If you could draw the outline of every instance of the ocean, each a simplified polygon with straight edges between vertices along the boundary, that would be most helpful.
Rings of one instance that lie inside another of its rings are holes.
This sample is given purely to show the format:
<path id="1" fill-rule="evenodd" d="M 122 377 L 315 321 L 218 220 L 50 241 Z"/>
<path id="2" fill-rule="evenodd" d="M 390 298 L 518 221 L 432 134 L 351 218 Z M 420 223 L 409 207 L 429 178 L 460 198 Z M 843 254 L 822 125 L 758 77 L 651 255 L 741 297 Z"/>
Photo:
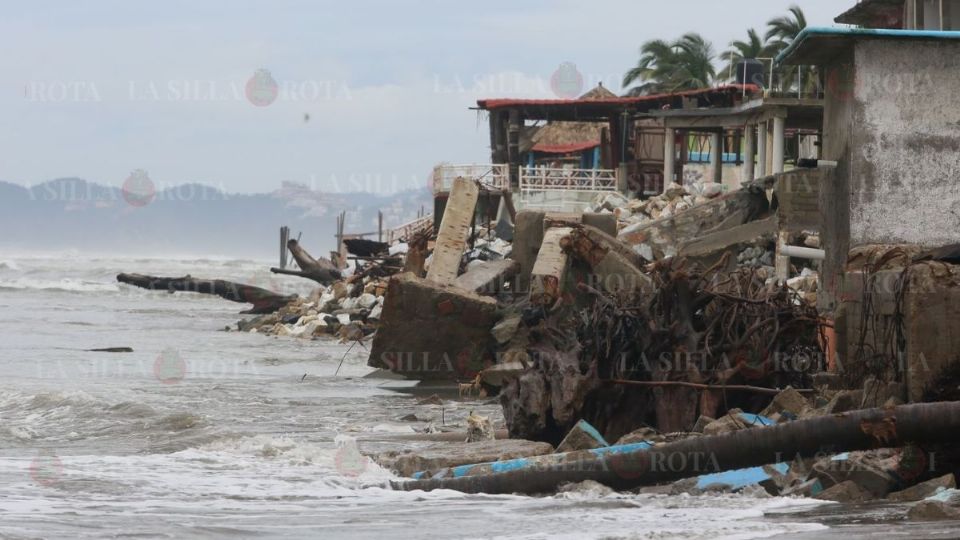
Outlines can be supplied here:
<path id="1" fill-rule="evenodd" d="M 818 536 L 828 528 L 803 514 L 819 502 L 745 495 L 673 496 L 574 492 L 542 497 L 469 495 L 451 491 L 399 492 L 388 488 L 393 475 L 357 453 L 416 447 L 395 437 L 427 426 L 456 425 L 473 409 L 502 425 L 502 415 L 496 403 L 473 401 L 419 406 L 415 397 L 385 388 L 386 380 L 367 378 L 366 350 L 330 339 L 310 341 L 236 332 L 243 305 L 208 296 L 140 290 L 117 284 L 114 276 L 120 272 L 217 278 L 252 283 L 283 292 L 310 293 L 311 282 L 269 274 L 270 261 L 214 259 L 93 257 L 64 253 L 41 256 L 0 256 L 0 538 L 674 538 L 745 539 L 797 534 Z M 102 347 L 132 347 L 132 353 L 86 352 Z M 400 420 L 410 412 L 427 421 L 413 423 Z"/>

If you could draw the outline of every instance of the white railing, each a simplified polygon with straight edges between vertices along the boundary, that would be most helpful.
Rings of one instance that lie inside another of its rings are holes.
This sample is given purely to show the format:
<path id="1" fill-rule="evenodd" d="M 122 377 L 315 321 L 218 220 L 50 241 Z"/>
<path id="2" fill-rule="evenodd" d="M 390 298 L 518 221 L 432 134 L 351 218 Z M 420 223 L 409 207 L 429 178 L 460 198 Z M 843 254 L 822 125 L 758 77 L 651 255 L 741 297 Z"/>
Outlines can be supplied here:
<path id="1" fill-rule="evenodd" d="M 491 189 L 498 190 L 510 189 L 508 164 L 470 164 L 468 165 L 437 165 L 433 171 L 433 192 L 436 193 L 448 191 L 452 188 L 453 182 L 456 178 L 461 177 L 478 181 Z"/>
<path id="2" fill-rule="evenodd" d="M 428 228 L 433 226 L 433 215 L 429 214 L 394 228 L 387 231 L 387 243 L 390 244 L 401 241 L 408 241 L 417 233 Z"/>
<path id="3" fill-rule="evenodd" d="M 617 191 L 617 178 L 615 170 L 607 169 L 579 169 L 557 168 L 524 167 L 520 171 L 520 193 L 531 191 L 554 191 L 587 192 L 591 193 Z"/>

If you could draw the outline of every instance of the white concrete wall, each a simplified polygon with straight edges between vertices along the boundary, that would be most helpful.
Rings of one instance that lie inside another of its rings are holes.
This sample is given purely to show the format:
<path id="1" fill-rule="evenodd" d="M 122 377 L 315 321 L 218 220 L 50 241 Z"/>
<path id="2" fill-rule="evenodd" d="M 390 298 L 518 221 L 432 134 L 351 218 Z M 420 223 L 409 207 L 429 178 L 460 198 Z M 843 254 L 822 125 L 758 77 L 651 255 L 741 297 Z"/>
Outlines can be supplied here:
<path id="1" fill-rule="evenodd" d="M 856 72 L 852 92 L 844 92 L 838 99 L 853 99 L 853 120 L 850 136 L 850 246 L 868 243 L 912 243 L 934 246 L 960 242 L 960 43 L 953 41 L 931 42 L 895 40 L 869 40 L 859 42 L 854 49 Z"/>

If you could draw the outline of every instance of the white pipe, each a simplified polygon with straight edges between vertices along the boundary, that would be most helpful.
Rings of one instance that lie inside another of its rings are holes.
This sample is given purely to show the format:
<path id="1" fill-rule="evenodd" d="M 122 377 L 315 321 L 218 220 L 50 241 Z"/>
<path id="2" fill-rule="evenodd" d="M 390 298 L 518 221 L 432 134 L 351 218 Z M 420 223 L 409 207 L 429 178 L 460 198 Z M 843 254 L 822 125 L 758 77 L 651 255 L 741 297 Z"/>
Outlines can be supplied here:
<path id="1" fill-rule="evenodd" d="M 784 256 L 816 260 L 821 260 L 825 259 L 825 250 L 798 246 L 782 245 L 780 252 Z"/>

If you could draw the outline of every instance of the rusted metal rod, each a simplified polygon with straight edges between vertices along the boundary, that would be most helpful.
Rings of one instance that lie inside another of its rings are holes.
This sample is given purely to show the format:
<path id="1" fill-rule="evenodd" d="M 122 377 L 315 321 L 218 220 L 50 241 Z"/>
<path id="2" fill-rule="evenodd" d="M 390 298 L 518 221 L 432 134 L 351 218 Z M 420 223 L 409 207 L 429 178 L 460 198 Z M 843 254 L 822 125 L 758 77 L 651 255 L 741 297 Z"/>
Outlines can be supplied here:
<path id="1" fill-rule="evenodd" d="M 637 381 L 617 379 L 609 379 L 601 382 L 631 386 L 654 387 L 667 387 L 676 386 L 707 390 L 718 390 L 747 391 L 757 393 L 774 395 L 778 394 L 783 390 L 770 388 L 746 385 L 715 385 L 701 384 L 682 381 Z M 797 392 L 804 393 L 814 393 L 813 389 L 796 389 Z"/>

